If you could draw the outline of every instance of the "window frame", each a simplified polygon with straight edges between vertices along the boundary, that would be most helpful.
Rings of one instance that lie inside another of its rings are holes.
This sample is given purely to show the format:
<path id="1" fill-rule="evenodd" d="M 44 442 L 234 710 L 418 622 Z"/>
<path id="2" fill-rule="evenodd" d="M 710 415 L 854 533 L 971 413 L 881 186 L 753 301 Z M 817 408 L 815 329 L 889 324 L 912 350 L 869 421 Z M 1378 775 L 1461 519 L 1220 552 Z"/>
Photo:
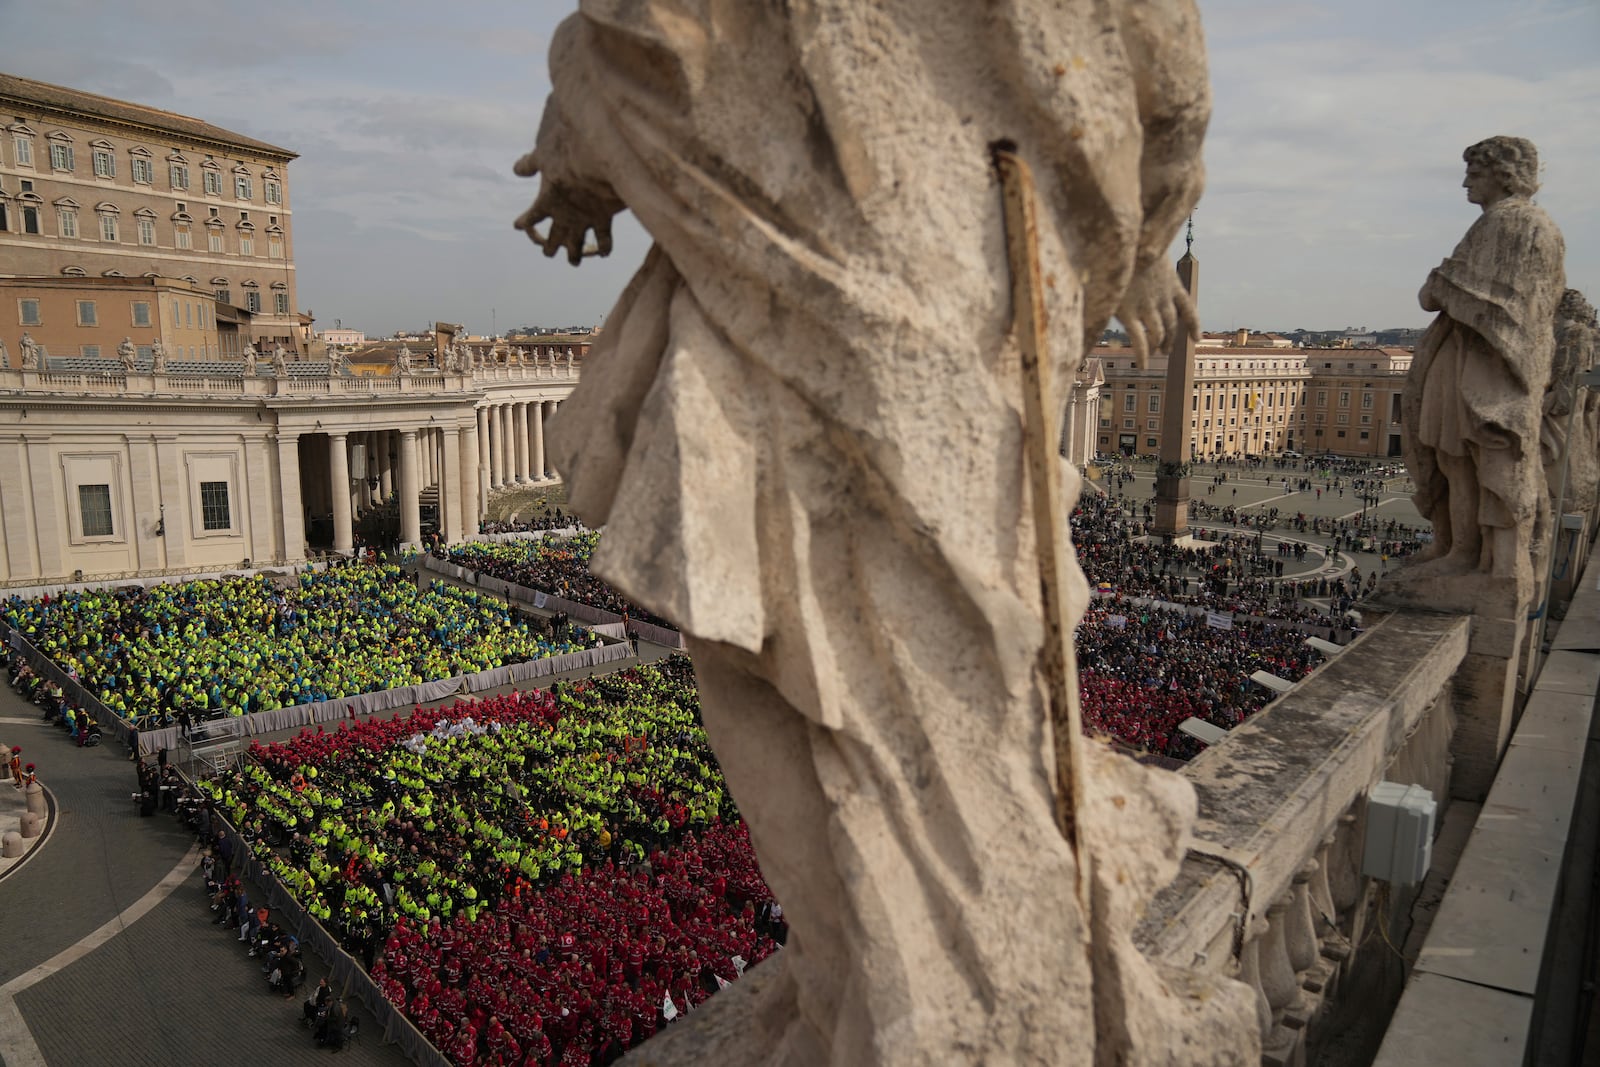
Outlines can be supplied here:
<path id="1" fill-rule="evenodd" d="M 110 483 L 81 483 L 77 486 L 78 494 L 78 505 L 79 535 L 85 541 L 108 541 L 116 538 L 115 504 Z M 90 502 L 86 491 L 100 491 L 93 502 L 95 525 L 91 528 Z M 98 497 L 103 493 L 103 514 L 101 506 L 102 502 Z"/>
<path id="2" fill-rule="evenodd" d="M 75 301 L 76 324 L 81 327 L 99 327 L 98 319 L 97 302 L 93 300 L 79 300 Z M 85 308 L 88 308 L 87 319 L 85 315 Z"/>
<path id="3" fill-rule="evenodd" d="M 149 301 L 140 301 L 136 300 L 130 302 L 130 324 L 137 328 L 152 328 L 153 320 L 151 316 L 151 305 Z M 142 322 L 140 312 L 141 307 L 143 311 Z"/>
<path id="4" fill-rule="evenodd" d="M 18 310 L 19 326 L 42 326 L 42 301 L 37 298 L 18 298 Z M 31 304 L 32 318 L 27 315 Z"/>
<path id="5" fill-rule="evenodd" d="M 234 528 L 231 515 L 231 486 L 227 480 L 198 481 L 197 487 L 200 509 L 201 532 L 210 534 L 232 532 Z M 215 495 L 220 488 L 220 502 L 215 499 Z M 208 490 L 213 498 L 208 500 Z"/>
<path id="6" fill-rule="evenodd" d="M 108 147 L 92 147 L 93 172 L 96 178 L 116 179 L 116 162 L 115 155 L 112 149 Z"/>

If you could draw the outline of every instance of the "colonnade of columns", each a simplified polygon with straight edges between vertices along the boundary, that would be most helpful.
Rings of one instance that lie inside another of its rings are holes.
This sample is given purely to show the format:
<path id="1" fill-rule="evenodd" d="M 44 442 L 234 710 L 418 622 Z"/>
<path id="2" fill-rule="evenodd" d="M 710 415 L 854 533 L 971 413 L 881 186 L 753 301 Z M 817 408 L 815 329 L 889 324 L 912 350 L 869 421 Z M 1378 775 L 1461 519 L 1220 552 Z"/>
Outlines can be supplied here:
<path id="1" fill-rule="evenodd" d="M 477 529 L 491 489 L 543 481 L 547 476 L 543 421 L 557 410 L 558 401 L 492 401 L 475 409 L 473 420 L 464 424 L 397 429 L 344 429 L 327 431 L 327 495 L 331 497 L 333 550 L 344 555 L 354 551 L 356 520 L 366 509 L 383 506 L 392 499 L 398 504 L 401 542 L 421 544 L 423 506 L 438 507 L 437 529 L 447 541 L 456 542 Z M 282 431 L 277 438 L 284 520 L 282 537 L 286 559 L 304 557 L 302 493 L 310 493 L 305 505 L 324 496 L 320 488 L 302 491 L 298 434 Z"/>
<path id="2" fill-rule="evenodd" d="M 488 490 L 543 481 L 554 475 L 548 470 L 544 444 L 544 421 L 556 412 L 560 402 L 531 400 L 490 403 L 478 409 L 478 427 L 479 469 L 485 473 L 480 490 L 480 502 L 486 507 Z"/>

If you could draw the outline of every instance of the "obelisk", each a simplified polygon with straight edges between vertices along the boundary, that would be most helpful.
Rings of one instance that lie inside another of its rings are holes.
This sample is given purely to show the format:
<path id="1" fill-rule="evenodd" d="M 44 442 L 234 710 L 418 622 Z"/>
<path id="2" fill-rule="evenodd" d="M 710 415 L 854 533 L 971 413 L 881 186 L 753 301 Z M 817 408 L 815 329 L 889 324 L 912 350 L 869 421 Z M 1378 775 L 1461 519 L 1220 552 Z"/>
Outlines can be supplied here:
<path id="1" fill-rule="evenodd" d="M 1154 535 L 1168 541 L 1184 536 L 1188 530 L 1189 477 L 1191 421 L 1198 417 L 1194 407 L 1197 339 L 1180 318 L 1168 352 L 1161 440 L 1155 485 Z M 1180 283 L 1197 307 L 1198 263 L 1192 254 L 1192 222 L 1186 238 L 1186 251 L 1177 264 Z"/>

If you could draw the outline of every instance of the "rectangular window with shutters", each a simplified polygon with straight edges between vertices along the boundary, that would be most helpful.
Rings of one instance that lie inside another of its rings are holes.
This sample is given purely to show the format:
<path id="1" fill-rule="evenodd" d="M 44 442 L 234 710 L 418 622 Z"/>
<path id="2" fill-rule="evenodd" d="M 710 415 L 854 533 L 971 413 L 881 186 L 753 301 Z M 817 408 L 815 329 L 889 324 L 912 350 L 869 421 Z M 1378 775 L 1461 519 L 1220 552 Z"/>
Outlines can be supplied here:
<path id="1" fill-rule="evenodd" d="M 33 163 L 32 139 L 25 135 L 17 135 L 14 140 L 15 161 L 18 166 L 32 167 Z"/>
<path id="2" fill-rule="evenodd" d="M 267 203 L 276 205 L 282 203 L 281 185 L 277 180 L 267 179 L 264 182 L 264 196 Z"/>
<path id="3" fill-rule="evenodd" d="M 208 230 L 208 251 L 215 253 L 220 253 L 224 251 L 224 237 L 219 229 L 212 228 Z"/>
<path id="4" fill-rule="evenodd" d="M 229 484 L 225 481 L 207 481 L 199 484 L 202 521 L 203 530 L 211 531 L 231 529 L 231 517 L 229 495 Z"/>
<path id="5" fill-rule="evenodd" d="M 1160 393 L 1152 391 L 1148 396 L 1148 412 L 1153 413 L 1159 413 L 1160 409 Z"/>
<path id="6" fill-rule="evenodd" d="M 110 488 L 109 484 L 79 485 L 78 490 L 81 525 L 84 537 L 112 537 L 114 533 Z"/>
<path id="7" fill-rule="evenodd" d="M 20 299 L 19 304 L 19 316 L 20 324 L 36 326 L 41 325 L 40 310 L 40 301 L 36 299 Z"/>
<path id="8" fill-rule="evenodd" d="M 222 192 L 222 179 L 220 173 L 215 170 L 205 170 L 204 175 L 204 191 L 207 195 L 220 196 Z"/>
<path id="9" fill-rule="evenodd" d="M 51 165 L 54 170 L 71 172 L 74 168 L 73 152 L 71 144 L 53 143 L 50 148 L 51 160 Z"/>
<path id="10" fill-rule="evenodd" d="M 261 309 L 261 301 L 259 292 L 254 290 L 247 291 L 246 309 L 252 313 L 260 313 Z"/>
<path id="11" fill-rule="evenodd" d="M 169 164 L 169 186 L 174 190 L 187 191 L 190 187 L 190 174 L 188 164 L 174 162 Z"/>
<path id="12" fill-rule="evenodd" d="M 137 223 L 138 241 L 140 245 L 153 246 L 156 242 L 154 220 L 147 218 L 140 218 Z"/>
<path id="13" fill-rule="evenodd" d="M 98 359 L 101 355 L 101 346 L 94 344 L 80 345 L 80 356 L 86 358 L 93 358 Z"/>
<path id="14" fill-rule="evenodd" d="M 240 234 L 239 243 L 239 254 L 243 256 L 254 256 L 254 239 L 252 235 L 246 231 Z"/>
<path id="15" fill-rule="evenodd" d="M 231 294 L 231 290 L 223 288 L 214 290 L 214 296 L 218 302 L 227 305 L 232 305 Z"/>
<path id="16" fill-rule="evenodd" d="M 101 226 L 101 240 L 107 242 L 118 242 L 118 235 L 117 216 L 110 214 L 102 214 L 100 218 Z"/>
<path id="17" fill-rule="evenodd" d="M 192 249 L 192 236 L 190 227 L 188 223 L 176 223 L 174 230 L 175 247 L 179 249 Z"/>
<path id="18" fill-rule="evenodd" d="M 275 292 L 274 299 L 275 314 L 282 316 L 289 314 L 289 299 L 286 292 Z"/>
<path id="19" fill-rule="evenodd" d="M 236 199 L 249 200 L 252 196 L 252 181 L 248 176 L 242 175 L 237 175 L 235 179 L 236 187 Z"/>
<path id="20" fill-rule="evenodd" d="M 115 160 L 110 150 L 106 149 L 94 149 L 93 154 L 93 168 L 96 176 L 110 178 L 115 176 Z"/>
<path id="21" fill-rule="evenodd" d="M 76 208 L 63 207 L 58 209 L 59 236 L 66 238 L 76 238 L 78 234 L 78 213 Z"/>
<path id="22" fill-rule="evenodd" d="M 151 314 L 150 303 L 146 301 L 133 301 L 132 306 L 132 313 L 131 324 L 136 327 L 142 327 L 147 328 L 151 326 Z"/>
<path id="23" fill-rule="evenodd" d="M 98 326 L 96 302 L 91 300 L 80 300 L 76 302 L 77 314 L 77 323 L 81 326 Z"/>

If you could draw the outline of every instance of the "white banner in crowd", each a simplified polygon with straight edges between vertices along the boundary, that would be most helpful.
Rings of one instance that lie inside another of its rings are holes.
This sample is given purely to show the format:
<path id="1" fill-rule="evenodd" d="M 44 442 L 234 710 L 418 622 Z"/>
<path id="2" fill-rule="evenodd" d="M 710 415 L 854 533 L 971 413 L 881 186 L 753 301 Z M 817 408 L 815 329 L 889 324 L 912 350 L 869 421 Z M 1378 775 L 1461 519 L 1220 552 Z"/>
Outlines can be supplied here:
<path id="1" fill-rule="evenodd" d="M 1209 627 L 1218 629 L 1227 630 L 1233 629 L 1233 617 L 1226 615 L 1208 611 L 1206 614 L 1206 622 Z"/>

